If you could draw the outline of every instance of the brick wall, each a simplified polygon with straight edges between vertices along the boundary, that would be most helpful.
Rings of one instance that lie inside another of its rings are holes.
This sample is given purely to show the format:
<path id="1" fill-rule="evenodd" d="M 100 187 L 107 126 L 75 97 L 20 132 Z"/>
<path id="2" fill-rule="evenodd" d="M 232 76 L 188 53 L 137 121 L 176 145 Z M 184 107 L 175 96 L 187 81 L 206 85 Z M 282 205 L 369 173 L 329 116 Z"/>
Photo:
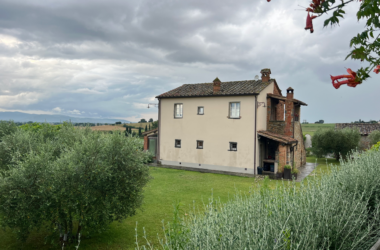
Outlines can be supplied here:
<path id="1" fill-rule="evenodd" d="M 290 100 L 286 100 L 285 105 L 286 112 L 285 115 L 285 133 L 283 133 L 287 136 L 292 137 L 294 136 L 293 131 L 293 126 L 292 126 L 294 114 L 294 103 Z"/>
<path id="2" fill-rule="evenodd" d="M 284 121 L 284 107 L 285 103 L 284 101 L 280 101 L 276 106 L 276 120 L 279 121 Z"/>
<path id="3" fill-rule="evenodd" d="M 269 121 L 268 128 L 267 126 L 267 131 L 268 131 L 278 134 L 284 135 L 285 121 Z"/>
<path id="4" fill-rule="evenodd" d="M 278 167 L 279 171 L 283 172 L 284 167 L 286 164 L 287 159 L 288 147 L 287 145 L 281 146 L 283 145 L 279 144 L 278 162 Z"/>
<path id="5" fill-rule="evenodd" d="M 144 150 L 148 150 L 148 136 L 144 136 Z"/>
<path id="6" fill-rule="evenodd" d="M 297 169 L 298 168 L 306 164 L 306 152 L 303 137 L 302 128 L 300 122 L 294 122 L 294 137 L 298 142 L 297 147 L 294 148 L 294 165 Z"/>

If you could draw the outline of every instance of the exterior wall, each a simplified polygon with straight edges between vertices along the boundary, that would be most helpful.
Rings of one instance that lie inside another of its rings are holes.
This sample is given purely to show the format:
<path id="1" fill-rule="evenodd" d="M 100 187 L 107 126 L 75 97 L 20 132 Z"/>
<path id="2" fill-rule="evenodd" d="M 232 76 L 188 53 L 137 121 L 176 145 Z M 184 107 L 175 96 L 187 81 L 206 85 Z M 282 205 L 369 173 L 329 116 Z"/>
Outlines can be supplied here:
<path id="1" fill-rule="evenodd" d="M 369 137 L 364 135 L 362 135 L 359 143 L 359 147 L 361 150 L 368 149 L 371 147 L 371 143 Z"/>
<path id="2" fill-rule="evenodd" d="M 268 131 L 278 134 L 284 135 L 285 123 L 284 121 L 270 121 L 268 125 L 268 127 L 267 131 Z"/>
<path id="3" fill-rule="evenodd" d="M 285 109 L 284 108 L 285 102 L 283 101 L 279 101 L 278 105 L 277 103 L 276 112 L 276 120 L 279 121 L 284 121 L 284 113 Z"/>
<path id="4" fill-rule="evenodd" d="M 160 160 L 163 165 L 167 165 L 233 172 L 249 174 L 254 174 L 254 146 L 255 96 L 232 96 L 230 97 L 169 98 L 161 99 L 161 118 L 160 141 Z M 241 108 L 240 113 L 241 119 L 231 119 L 227 118 L 229 111 L 229 102 L 240 102 Z M 179 119 L 174 119 L 174 103 L 183 103 L 183 118 Z M 237 142 L 237 151 L 229 151 L 229 142 Z M 202 149 L 196 149 L 196 140 L 203 140 L 204 144 Z M 204 115 L 197 115 L 197 106 L 204 106 Z M 174 148 L 175 139 L 181 139 L 181 148 Z"/>
<path id="5" fill-rule="evenodd" d="M 306 151 L 303 138 L 302 128 L 300 122 L 294 122 L 294 137 L 298 142 L 297 147 L 294 148 L 294 165 L 297 169 L 298 168 L 306 164 Z"/>
<path id="6" fill-rule="evenodd" d="M 257 110 L 257 131 L 262 130 L 267 130 L 268 126 L 268 122 L 270 117 L 270 113 L 268 117 L 267 114 L 268 107 L 259 106 Z M 267 98 L 267 94 L 269 93 L 273 94 L 275 86 L 275 82 L 273 82 L 267 87 L 258 95 L 257 100 L 259 102 L 263 102 L 267 105 L 268 105 Z M 256 138 L 256 143 L 257 147 L 256 154 L 256 166 L 260 166 L 260 158 L 259 141 L 257 135 Z"/>
<path id="7" fill-rule="evenodd" d="M 285 133 L 283 133 L 287 136 L 292 137 L 294 136 L 293 131 L 293 126 L 294 108 L 294 104 L 292 101 L 288 100 L 286 100 L 285 111 L 286 111 L 285 118 Z"/>
<path id="8" fill-rule="evenodd" d="M 279 144 L 278 163 L 278 167 L 281 172 L 283 172 L 284 167 L 287 163 L 287 155 L 289 150 L 287 145 L 285 145 Z"/>
<path id="9" fill-rule="evenodd" d="M 148 136 L 144 136 L 144 149 L 145 151 L 148 150 Z"/>

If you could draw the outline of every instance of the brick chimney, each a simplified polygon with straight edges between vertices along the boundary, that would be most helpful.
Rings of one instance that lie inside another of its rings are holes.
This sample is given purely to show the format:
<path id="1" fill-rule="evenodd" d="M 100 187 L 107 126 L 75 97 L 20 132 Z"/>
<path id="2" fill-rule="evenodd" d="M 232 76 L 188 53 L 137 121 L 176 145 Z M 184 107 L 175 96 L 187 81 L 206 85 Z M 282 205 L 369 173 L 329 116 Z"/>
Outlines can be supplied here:
<path id="1" fill-rule="evenodd" d="M 213 93 L 215 94 L 220 92 L 221 82 L 217 76 L 213 82 Z"/>
<path id="2" fill-rule="evenodd" d="M 262 82 L 268 82 L 270 79 L 271 70 L 268 68 L 264 68 L 266 69 L 262 69 L 260 73 L 262 74 L 261 76 Z"/>
<path id="3" fill-rule="evenodd" d="M 294 89 L 290 87 L 287 90 L 287 94 L 285 104 L 285 135 L 290 137 L 294 137 L 294 130 L 293 132 L 294 127 L 293 125 L 294 121 L 293 116 L 294 118 L 294 102 L 293 104 Z"/>

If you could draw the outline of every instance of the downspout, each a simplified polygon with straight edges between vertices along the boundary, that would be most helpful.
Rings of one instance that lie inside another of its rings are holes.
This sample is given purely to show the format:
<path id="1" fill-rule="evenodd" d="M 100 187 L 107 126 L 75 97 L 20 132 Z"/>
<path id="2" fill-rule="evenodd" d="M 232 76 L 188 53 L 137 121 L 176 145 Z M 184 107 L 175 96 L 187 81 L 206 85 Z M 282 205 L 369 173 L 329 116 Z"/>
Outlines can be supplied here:
<path id="1" fill-rule="evenodd" d="M 257 128 L 257 95 L 255 95 L 255 123 L 254 140 L 254 175 L 256 175 L 256 154 L 257 156 L 256 148 L 256 144 Z"/>
<path id="2" fill-rule="evenodd" d="M 161 101 L 162 100 L 158 99 L 158 134 L 157 138 L 158 136 L 158 140 L 157 157 L 157 163 L 160 163 L 161 158 L 160 155 L 160 145 L 161 129 Z"/>

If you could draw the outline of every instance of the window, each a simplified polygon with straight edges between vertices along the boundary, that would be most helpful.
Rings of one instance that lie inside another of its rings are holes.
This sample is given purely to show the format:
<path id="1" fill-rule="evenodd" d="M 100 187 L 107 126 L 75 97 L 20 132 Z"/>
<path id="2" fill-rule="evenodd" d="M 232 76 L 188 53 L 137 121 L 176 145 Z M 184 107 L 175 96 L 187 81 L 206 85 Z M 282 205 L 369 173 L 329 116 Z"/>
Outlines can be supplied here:
<path id="1" fill-rule="evenodd" d="M 203 115 L 204 113 L 204 107 L 198 107 L 198 115 Z"/>
<path id="2" fill-rule="evenodd" d="M 197 140 L 197 149 L 203 149 L 203 141 Z"/>
<path id="3" fill-rule="evenodd" d="M 237 151 L 237 143 L 235 142 L 230 142 L 230 151 Z"/>
<path id="4" fill-rule="evenodd" d="M 174 117 L 177 118 L 182 118 L 183 116 L 183 104 L 175 104 L 174 107 Z"/>
<path id="5" fill-rule="evenodd" d="M 231 102 L 230 105 L 230 111 L 229 118 L 240 118 L 240 102 Z"/>
<path id="6" fill-rule="evenodd" d="M 181 140 L 180 139 L 176 139 L 175 142 L 175 147 L 177 148 L 181 148 Z"/>

